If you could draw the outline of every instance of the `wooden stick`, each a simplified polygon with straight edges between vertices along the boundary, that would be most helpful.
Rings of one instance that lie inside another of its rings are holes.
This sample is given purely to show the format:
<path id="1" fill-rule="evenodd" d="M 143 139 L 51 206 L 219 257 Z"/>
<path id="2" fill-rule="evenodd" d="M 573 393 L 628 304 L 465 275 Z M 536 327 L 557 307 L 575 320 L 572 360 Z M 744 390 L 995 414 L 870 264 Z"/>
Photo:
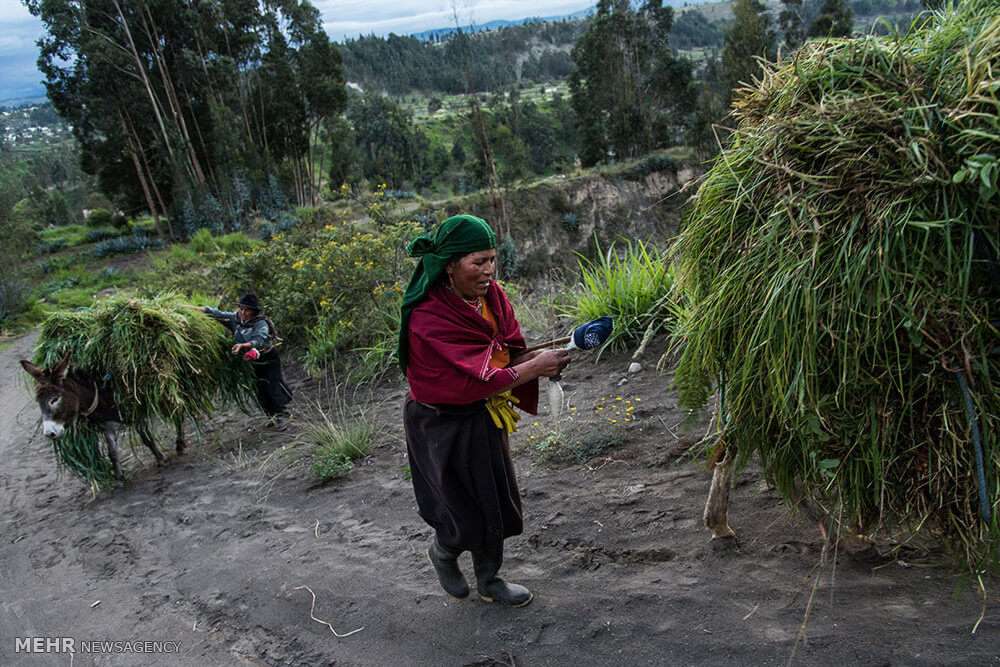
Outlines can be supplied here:
<path id="1" fill-rule="evenodd" d="M 538 350 L 563 344 L 570 342 L 572 340 L 572 336 L 567 336 L 565 337 L 556 339 L 529 347 L 524 350 L 523 353 L 533 352 Z"/>

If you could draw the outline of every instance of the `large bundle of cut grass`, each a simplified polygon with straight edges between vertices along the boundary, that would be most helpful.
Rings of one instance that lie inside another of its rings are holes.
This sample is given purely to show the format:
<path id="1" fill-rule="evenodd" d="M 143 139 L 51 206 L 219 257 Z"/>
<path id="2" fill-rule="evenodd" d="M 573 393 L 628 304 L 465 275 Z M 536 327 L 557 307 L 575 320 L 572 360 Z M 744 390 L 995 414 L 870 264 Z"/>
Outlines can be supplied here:
<path id="1" fill-rule="evenodd" d="M 816 41 L 769 71 L 734 107 L 739 122 L 731 147 L 720 154 L 701 187 L 677 246 L 677 282 L 685 302 L 678 333 L 685 345 L 675 380 L 685 406 L 703 407 L 717 382 L 722 402 L 719 419 L 742 464 L 756 453 L 768 477 L 787 495 L 798 477 L 812 500 L 841 502 L 844 517 L 861 525 L 932 529 L 972 563 L 1000 552 L 1000 527 L 996 519 L 1000 458 L 1000 361 L 997 357 L 1000 277 L 993 260 L 1000 244 L 1000 197 L 996 192 L 1000 151 L 1000 5 L 994 0 L 972 0 L 938 14 L 922 28 L 902 37 Z"/>
<path id="2" fill-rule="evenodd" d="M 33 361 L 40 366 L 48 367 L 56 363 L 68 349 L 72 351 L 73 367 L 89 374 L 114 395 L 125 423 L 136 426 L 162 421 L 172 423 L 188 419 L 196 423 L 213 413 L 218 405 L 234 404 L 245 409 L 253 403 L 253 382 L 246 364 L 235 362 L 229 352 L 231 343 L 228 331 L 203 313 L 180 304 L 174 295 L 167 294 L 150 300 L 126 297 L 111 298 L 101 302 L 92 309 L 52 315 L 42 326 Z M 109 466 L 99 455 L 99 431 L 81 419 L 64 436 L 53 442 L 59 460 L 72 472 L 99 485 L 110 483 Z"/>

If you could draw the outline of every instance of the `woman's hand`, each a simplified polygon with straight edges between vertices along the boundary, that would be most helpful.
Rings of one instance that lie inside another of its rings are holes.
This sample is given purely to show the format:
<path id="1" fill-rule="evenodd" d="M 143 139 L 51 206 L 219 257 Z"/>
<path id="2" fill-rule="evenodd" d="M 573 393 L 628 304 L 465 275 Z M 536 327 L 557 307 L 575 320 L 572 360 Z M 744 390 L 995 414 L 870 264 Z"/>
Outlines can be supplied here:
<path id="1" fill-rule="evenodd" d="M 546 350 L 531 359 L 530 363 L 536 366 L 537 377 L 553 377 L 558 376 L 569 363 L 571 358 L 568 350 L 559 349 L 557 350 Z"/>
<path id="2" fill-rule="evenodd" d="M 231 354 L 235 356 L 239 354 L 243 351 L 252 348 L 253 344 L 250 342 L 246 342 L 244 343 L 240 343 L 234 344 L 231 350 Z"/>
<path id="3" fill-rule="evenodd" d="M 518 363 L 511 366 L 518 374 L 518 378 L 499 391 L 509 390 L 541 377 L 557 377 L 570 361 L 570 354 L 568 350 L 561 349 L 557 350 L 536 351 L 529 353 L 523 353 L 515 357 Z"/>
<path id="4" fill-rule="evenodd" d="M 197 306 L 189 304 L 181 304 L 185 307 L 192 308 L 196 310 L 198 310 L 203 313 L 207 312 L 206 308 L 202 306 Z"/>

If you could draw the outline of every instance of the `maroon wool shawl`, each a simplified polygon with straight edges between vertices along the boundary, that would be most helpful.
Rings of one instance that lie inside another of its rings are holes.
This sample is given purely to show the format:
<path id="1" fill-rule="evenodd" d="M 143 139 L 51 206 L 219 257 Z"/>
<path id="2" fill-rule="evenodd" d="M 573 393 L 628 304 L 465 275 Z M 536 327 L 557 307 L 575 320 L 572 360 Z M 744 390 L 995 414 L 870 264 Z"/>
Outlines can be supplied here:
<path id="1" fill-rule="evenodd" d="M 408 327 L 409 357 L 406 373 L 412 399 L 425 404 L 470 404 L 500 392 L 520 376 L 513 368 L 495 368 L 489 364 L 494 349 L 505 348 L 511 350 L 511 357 L 527 346 L 508 298 L 496 282 L 491 280 L 485 298 L 487 306 L 497 322 L 498 333 L 494 334 L 490 323 L 452 291 L 441 285 L 434 286 L 412 312 Z M 538 381 L 534 380 L 513 389 L 513 394 L 519 399 L 518 408 L 531 414 L 537 414 Z"/>

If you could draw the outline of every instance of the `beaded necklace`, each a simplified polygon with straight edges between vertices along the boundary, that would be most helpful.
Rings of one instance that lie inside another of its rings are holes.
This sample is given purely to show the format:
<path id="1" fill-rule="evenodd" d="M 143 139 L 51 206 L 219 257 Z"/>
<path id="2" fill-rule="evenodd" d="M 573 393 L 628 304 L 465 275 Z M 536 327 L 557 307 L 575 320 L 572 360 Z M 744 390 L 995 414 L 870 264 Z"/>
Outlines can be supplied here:
<path id="1" fill-rule="evenodd" d="M 483 304 L 482 297 L 477 297 L 472 300 L 468 300 L 462 297 L 456 293 L 451 285 L 445 285 L 446 288 L 454 293 L 461 298 L 464 303 L 469 306 L 475 309 L 479 315 L 482 315 Z"/>

